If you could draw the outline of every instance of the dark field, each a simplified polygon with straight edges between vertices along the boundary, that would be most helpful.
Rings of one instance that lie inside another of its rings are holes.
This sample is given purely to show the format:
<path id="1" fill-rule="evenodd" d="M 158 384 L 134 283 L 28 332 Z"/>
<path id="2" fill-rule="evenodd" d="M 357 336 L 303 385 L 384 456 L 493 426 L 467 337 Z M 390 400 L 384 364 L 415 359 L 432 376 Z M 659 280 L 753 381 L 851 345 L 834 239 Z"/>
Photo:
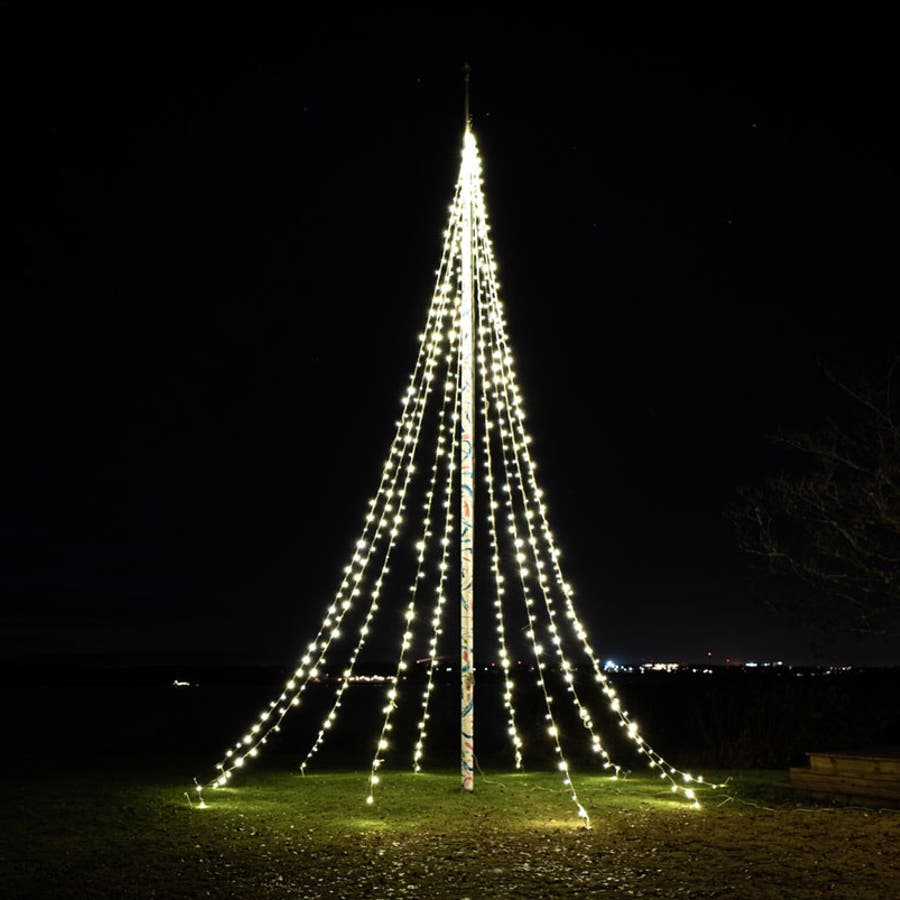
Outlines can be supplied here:
<path id="1" fill-rule="evenodd" d="M 4 772 L 0 897 L 450 897 L 461 898 L 602 896 L 886 898 L 900 896 L 900 816 L 895 812 L 798 804 L 778 796 L 771 785 L 780 772 L 733 773 L 728 787 L 708 794 L 699 812 L 671 800 L 655 779 L 636 776 L 622 783 L 587 775 L 575 782 L 592 819 L 592 830 L 581 829 L 555 774 L 493 775 L 478 780 L 474 796 L 460 796 L 455 774 L 386 774 L 377 806 L 364 805 L 365 774 L 333 773 L 305 777 L 262 769 L 249 773 L 237 788 L 214 793 L 206 810 L 192 808 L 184 794 L 189 778 L 164 761 L 117 760 L 98 765 L 64 760 L 52 766 L 24 764 Z"/>
<path id="2" fill-rule="evenodd" d="M 900 668 L 844 671 L 821 669 L 746 670 L 720 669 L 711 675 L 684 673 L 616 674 L 613 681 L 648 742 L 674 763 L 686 768 L 781 769 L 805 763 L 805 752 L 900 746 Z M 17 753 L 159 752 L 169 759 L 198 759 L 197 777 L 212 775 L 211 767 L 284 684 L 285 671 L 274 669 L 196 669 L 194 668 L 0 670 L 0 698 L 7 721 L 15 723 Z M 361 683 L 350 686 L 319 763 L 326 768 L 363 768 L 368 764 L 380 724 L 386 684 Z M 482 765 L 501 771 L 511 764 L 499 672 L 479 671 L 476 684 L 477 752 Z M 458 674 L 441 671 L 432 700 L 428 757 L 431 764 L 455 766 L 458 740 Z M 274 749 L 303 758 L 334 698 L 335 681 L 312 684 L 301 707 L 289 716 Z M 517 718 L 528 766 L 553 761 L 541 700 L 527 667 L 517 670 Z M 400 681 L 391 764 L 401 768 L 409 764 L 423 683 L 421 670 Z M 641 768 L 589 673 L 581 673 L 575 682 L 614 758 L 629 768 Z M 582 728 L 550 669 L 550 684 L 560 696 L 555 709 L 569 759 L 589 769 L 595 761 Z M 176 689 L 171 684 L 177 678 L 198 686 Z"/>

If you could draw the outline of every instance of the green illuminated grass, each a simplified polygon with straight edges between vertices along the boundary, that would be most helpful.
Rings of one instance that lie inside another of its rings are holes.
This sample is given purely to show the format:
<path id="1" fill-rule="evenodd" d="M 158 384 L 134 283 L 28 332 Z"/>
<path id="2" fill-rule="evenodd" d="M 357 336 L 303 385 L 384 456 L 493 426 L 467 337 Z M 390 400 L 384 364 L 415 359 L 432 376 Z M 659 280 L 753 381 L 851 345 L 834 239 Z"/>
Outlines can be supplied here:
<path id="1" fill-rule="evenodd" d="M 212 814 L 232 810 L 247 813 L 251 810 L 272 817 L 301 815 L 315 820 L 324 827 L 383 828 L 401 832 L 447 827 L 450 822 L 461 828 L 479 828 L 494 821 L 511 830 L 528 829 L 551 823 L 553 827 L 582 827 L 575 805 L 557 773 L 490 773 L 476 777 L 477 790 L 471 795 L 461 795 L 457 773 L 418 773 L 386 771 L 375 791 L 376 804 L 366 805 L 368 772 L 349 772 L 308 775 L 304 777 L 279 773 L 257 773 L 235 779 L 235 786 L 203 792 Z M 667 783 L 656 778 L 636 777 L 615 781 L 596 775 L 575 777 L 575 787 L 581 802 L 591 813 L 647 808 L 695 812 L 683 797 L 674 798 Z M 742 783 L 771 787 L 770 773 L 737 775 Z M 721 800 L 714 790 L 701 791 L 714 802 Z M 284 803 L 284 793 L 289 791 L 293 799 L 289 806 Z"/>
<path id="2" fill-rule="evenodd" d="M 592 830 L 583 830 L 558 773 L 492 774 L 477 778 L 474 795 L 460 794 L 456 773 L 383 773 L 375 805 L 365 805 L 367 773 L 339 772 L 298 776 L 288 771 L 258 770 L 241 773 L 234 788 L 208 792 L 208 808 L 199 810 L 189 777 L 158 764 L 118 763 L 98 769 L 8 766 L 4 778 L 0 895 L 7 897 L 117 896 L 157 897 L 558 897 L 615 895 L 632 891 L 637 896 L 815 897 L 828 890 L 837 896 L 872 897 L 900 895 L 900 875 L 895 850 L 900 838 L 900 817 L 895 813 L 799 805 L 779 795 L 773 784 L 783 772 L 734 773 L 727 788 L 702 793 L 699 812 L 671 794 L 659 779 L 635 776 L 617 783 L 595 775 L 575 776 L 579 798 L 591 816 Z"/>

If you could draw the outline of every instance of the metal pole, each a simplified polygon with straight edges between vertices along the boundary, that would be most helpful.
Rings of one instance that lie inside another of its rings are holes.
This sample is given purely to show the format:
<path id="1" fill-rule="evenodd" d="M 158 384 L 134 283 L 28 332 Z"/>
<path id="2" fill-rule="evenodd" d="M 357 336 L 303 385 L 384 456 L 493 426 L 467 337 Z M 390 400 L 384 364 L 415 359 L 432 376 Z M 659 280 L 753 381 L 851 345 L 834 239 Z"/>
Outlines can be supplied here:
<path id="1" fill-rule="evenodd" d="M 469 98 L 469 87 L 470 83 L 471 67 L 469 64 L 465 64 L 462 69 L 464 77 L 464 123 L 467 130 L 470 125 Z"/>
<path id="2" fill-rule="evenodd" d="M 474 791 L 474 486 L 475 441 L 474 384 L 475 379 L 473 281 L 472 198 L 476 153 L 475 141 L 467 122 L 464 142 L 463 161 L 463 199 L 461 237 L 460 378 L 460 559 L 461 617 L 460 622 L 461 686 L 461 786 L 464 792 Z"/>

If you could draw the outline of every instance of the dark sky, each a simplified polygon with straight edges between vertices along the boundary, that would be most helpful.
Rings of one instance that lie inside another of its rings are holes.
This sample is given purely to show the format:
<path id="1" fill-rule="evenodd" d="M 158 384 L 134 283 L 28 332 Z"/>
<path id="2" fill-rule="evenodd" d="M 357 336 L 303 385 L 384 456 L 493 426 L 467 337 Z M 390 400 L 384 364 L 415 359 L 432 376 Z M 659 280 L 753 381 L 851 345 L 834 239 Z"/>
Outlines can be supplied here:
<path id="1" fill-rule="evenodd" d="M 831 402 L 822 364 L 849 375 L 882 375 L 897 352 L 898 136 L 893 110 L 897 63 L 879 53 L 781 50 L 707 53 L 633 51 L 594 41 L 577 27 L 496 29 L 494 39 L 427 51 L 394 33 L 398 20 L 353 19 L 272 53 L 250 40 L 168 47 L 123 34 L 68 44 L 62 35 L 6 29 L 3 69 L 3 346 L 4 422 L 0 650 L 4 658 L 65 651 L 171 659 L 290 663 L 312 634 L 337 582 L 380 468 L 425 315 L 461 147 L 461 62 L 474 65 L 472 102 L 510 327 L 549 507 L 581 609 L 602 654 L 628 658 L 766 658 L 899 662 L 898 648 L 819 637 L 766 611 L 725 513 L 741 487 L 784 465 L 766 435 L 822 422 Z"/>

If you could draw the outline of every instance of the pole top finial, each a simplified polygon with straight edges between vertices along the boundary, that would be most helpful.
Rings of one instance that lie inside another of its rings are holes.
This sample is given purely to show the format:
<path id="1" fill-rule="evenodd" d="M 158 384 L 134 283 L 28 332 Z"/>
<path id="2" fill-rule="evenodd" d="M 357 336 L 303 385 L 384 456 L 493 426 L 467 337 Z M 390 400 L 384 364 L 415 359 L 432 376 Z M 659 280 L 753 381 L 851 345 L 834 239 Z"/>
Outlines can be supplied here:
<path id="1" fill-rule="evenodd" d="M 471 121 L 469 106 L 469 91 L 471 66 L 467 63 L 462 66 L 462 71 L 464 79 L 464 122 L 466 130 L 470 129 Z"/>

